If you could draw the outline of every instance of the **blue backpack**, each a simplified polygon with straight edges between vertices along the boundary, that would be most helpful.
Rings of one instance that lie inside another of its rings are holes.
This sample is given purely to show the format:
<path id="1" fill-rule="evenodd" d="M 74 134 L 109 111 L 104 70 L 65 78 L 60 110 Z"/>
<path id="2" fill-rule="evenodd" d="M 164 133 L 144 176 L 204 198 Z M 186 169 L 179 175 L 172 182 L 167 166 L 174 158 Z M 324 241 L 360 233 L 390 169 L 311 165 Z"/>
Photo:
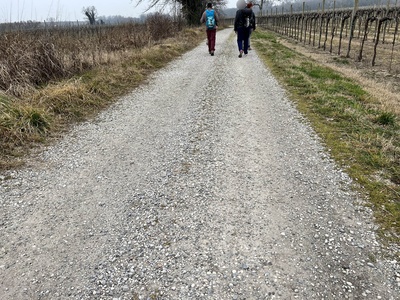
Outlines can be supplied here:
<path id="1" fill-rule="evenodd" d="M 207 29 L 214 29 L 216 25 L 215 22 L 215 15 L 214 10 L 208 10 L 207 8 L 206 13 L 206 25 Z"/>

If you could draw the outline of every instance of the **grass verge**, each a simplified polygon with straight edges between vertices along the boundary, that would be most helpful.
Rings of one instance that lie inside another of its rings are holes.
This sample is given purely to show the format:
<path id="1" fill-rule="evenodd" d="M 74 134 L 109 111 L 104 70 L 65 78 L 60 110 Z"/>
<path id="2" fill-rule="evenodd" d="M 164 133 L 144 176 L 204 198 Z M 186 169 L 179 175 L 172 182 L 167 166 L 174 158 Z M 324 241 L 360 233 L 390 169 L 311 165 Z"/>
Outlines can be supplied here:
<path id="1" fill-rule="evenodd" d="M 89 119 L 96 115 L 100 111 L 115 101 L 117 97 L 127 93 L 144 81 L 154 71 L 163 67 L 171 61 L 196 46 L 205 38 L 204 31 L 200 29 L 191 29 L 187 28 L 180 32 L 173 38 L 166 39 L 154 46 L 122 52 L 112 63 L 100 65 L 91 70 L 75 76 L 67 80 L 57 81 L 36 89 L 17 98 L 0 91 L 0 172 L 24 164 L 24 157 L 33 147 L 47 142 L 69 128 L 71 124 Z"/>
<path id="2" fill-rule="evenodd" d="M 284 46 L 277 41 L 277 37 L 271 32 L 256 30 L 252 36 L 252 42 L 256 47 L 258 53 L 275 76 L 287 90 L 291 98 L 296 104 L 299 111 L 309 119 L 314 129 L 323 140 L 333 157 L 339 164 L 354 180 L 356 188 L 366 197 L 367 201 L 374 211 L 376 220 L 380 226 L 379 232 L 386 242 L 399 244 L 400 240 L 400 132 L 399 115 L 391 111 L 384 111 L 379 103 L 359 85 L 339 73 L 312 60 Z"/>

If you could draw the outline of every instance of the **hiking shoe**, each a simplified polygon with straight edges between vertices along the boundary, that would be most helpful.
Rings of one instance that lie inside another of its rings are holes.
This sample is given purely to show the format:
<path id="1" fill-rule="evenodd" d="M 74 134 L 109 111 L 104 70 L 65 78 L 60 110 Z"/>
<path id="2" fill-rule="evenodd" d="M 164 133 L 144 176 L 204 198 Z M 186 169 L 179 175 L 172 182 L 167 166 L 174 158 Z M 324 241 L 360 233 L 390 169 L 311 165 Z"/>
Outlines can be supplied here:
<path id="1" fill-rule="evenodd" d="M 249 45 L 248 50 L 252 50 L 252 49 Z"/>
<path id="2" fill-rule="evenodd" d="M 243 55 L 243 50 L 240 50 L 240 53 L 238 57 L 241 58 Z"/>
<path id="3" fill-rule="evenodd" d="M 214 56 L 214 51 L 212 51 L 210 52 L 211 56 Z"/>

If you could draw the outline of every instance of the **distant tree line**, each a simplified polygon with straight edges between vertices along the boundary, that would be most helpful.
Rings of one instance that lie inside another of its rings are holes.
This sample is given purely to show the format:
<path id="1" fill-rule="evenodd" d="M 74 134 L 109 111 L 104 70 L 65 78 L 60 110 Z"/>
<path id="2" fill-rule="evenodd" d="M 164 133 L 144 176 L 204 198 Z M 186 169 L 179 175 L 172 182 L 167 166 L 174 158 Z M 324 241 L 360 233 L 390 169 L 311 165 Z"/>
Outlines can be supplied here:
<path id="1" fill-rule="evenodd" d="M 199 25 L 201 16 L 205 9 L 208 2 L 213 2 L 214 8 L 218 11 L 222 11 L 226 4 L 226 0 L 212 0 L 214 1 L 206 0 L 172 0 L 174 1 L 168 0 L 151 0 L 147 10 L 149 10 L 157 6 L 165 7 L 168 5 L 174 4 L 175 7 L 179 6 L 179 10 L 183 17 L 186 21 L 188 25 Z M 137 0 L 137 5 L 146 1 L 144 0 Z"/>

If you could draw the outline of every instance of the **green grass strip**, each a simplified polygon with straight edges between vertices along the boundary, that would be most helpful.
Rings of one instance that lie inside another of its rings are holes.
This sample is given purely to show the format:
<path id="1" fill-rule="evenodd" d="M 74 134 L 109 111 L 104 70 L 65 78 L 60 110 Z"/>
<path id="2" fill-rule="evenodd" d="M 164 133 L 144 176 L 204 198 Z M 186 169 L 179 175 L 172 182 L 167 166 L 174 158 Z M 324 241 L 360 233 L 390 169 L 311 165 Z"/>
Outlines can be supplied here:
<path id="1" fill-rule="evenodd" d="M 274 75 L 287 90 L 298 109 L 305 117 L 309 119 L 314 129 L 323 140 L 333 157 L 338 163 L 353 179 L 356 187 L 367 199 L 375 214 L 376 220 L 380 226 L 379 234 L 388 242 L 400 243 L 400 143 L 399 135 L 400 129 L 398 117 L 391 112 L 380 110 L 375 100 L 361 87 L 356 83 L 331 69 L 280 44 L 273 33 L 257 30 L 252 36 L 252 42 L 256 47 L 258 53 Z"/>

